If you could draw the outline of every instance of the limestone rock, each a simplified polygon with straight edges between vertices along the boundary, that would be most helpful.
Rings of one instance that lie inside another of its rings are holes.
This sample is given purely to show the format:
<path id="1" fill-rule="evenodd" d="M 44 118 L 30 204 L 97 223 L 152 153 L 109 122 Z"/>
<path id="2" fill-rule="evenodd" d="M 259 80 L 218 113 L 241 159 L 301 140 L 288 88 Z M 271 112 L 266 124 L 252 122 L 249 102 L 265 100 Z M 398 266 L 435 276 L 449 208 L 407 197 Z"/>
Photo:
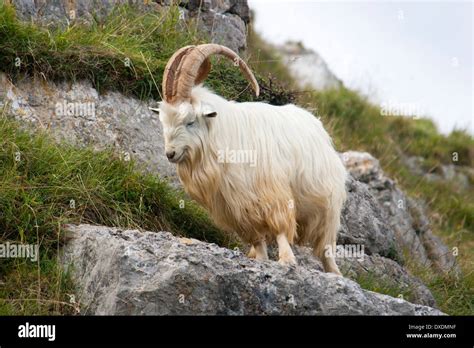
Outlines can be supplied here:
<path id="1" fill-rule="evenodd" d="M 365 185 L 371 193 L 377 200 L 382 212 L 382 218 L 391 228 L 386 230 L 387 234 L 394 233 L 397 250 L 409 250 L 411 257 L 424 266 L 433 266 L 435 270 L 441 271 L 458 270 L 454 256 L 438 237 L 434 236 L 431 230 L 422 204 L 406 196 L 398 187 L 394 181 L 387 177 L 380 167 L 378 160 L 368 153 L 351 151 L 341 154 L 342 159 L 350 173 L 361 183 Z"/>
<path id="2" fill-rule="evenodd" d="M 319 315 L 441 315 L 440 311 L 430 307 L 413 304 L 404 300 L 363 290 L 358 284 L 348 279 L 301 266 L 293 267 L 282 266 L 274 261 L 261 262 L 247 258 L 241 252 L 227 249 L 196 240 L 183 240 L 166 232 L 151 232 L 125 231 L 115 228 L 85 225 L 69 226 L 70 240 L 64 248 L 63 261 L 65 265 L 73 265 L 72 274 L 79 287 L 77 297 L 81 304 L 83 314 L 116 315 Z"/>

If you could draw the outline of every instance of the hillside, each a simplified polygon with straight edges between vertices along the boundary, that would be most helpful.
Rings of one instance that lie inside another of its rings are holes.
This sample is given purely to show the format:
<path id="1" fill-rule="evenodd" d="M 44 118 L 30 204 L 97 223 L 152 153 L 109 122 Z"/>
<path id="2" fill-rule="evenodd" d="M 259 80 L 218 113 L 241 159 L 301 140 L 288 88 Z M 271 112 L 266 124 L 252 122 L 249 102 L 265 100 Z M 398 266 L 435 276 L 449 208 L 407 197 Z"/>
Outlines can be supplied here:
<path id="1" fill-rule="evenodd" d="M 1 263 L 0 314 L 58 314 L 75 313 L 82 307 L 70 299 L 77 287 L 77 275 L 65 271 L 57 257 L 67 241 L 67 224 L 90 224 L 148 231 L 168 231 L 178 236 L 216 243 L 222 247 L 247 249 L 239 240 L 218 230 L 203 211 L 181 191 L 173 168 L 164 158 L 159 123 L 146 107 L 160 100 L 160 84 L 165 64 L 175 50 L 185 45 L 207 42 L 213 34 L 205 18 L 217 17 L 210 9 L 193 8 L 192 1 L 185 7 L 160 5 L 142 8 L 119 6 L 100 17 L 80 16 L 88 21 L 67 22 L 57 28 L 22 21 L 15 16 L 22 9 L 0 4 L 0 101 L 3 105 L 0 122 L 1 165 L 0 170 L 0 226 L 2 242 L 38 243 L 42 252 L 38 263 L 13 258 Z M 461 130 L 443 137 L 428 119 L 417 120 L 398 117 L 382 117 L 378 107 L 369 103 L 363 96 L 340 85 L 333 89 L 301 91 L 275 48 L 250 31 L 244 56 L 256 71 L 263 92 L 257 100 L 276 104 L 297 103 L 319 115 L 332 136 L 339 151 L 346 153 L 346 165 L 355 179 L 348 184 L 353 198 L 348 204 L 339 243 L 362 242 L 370 254 L 365 265 L 347 265 L 343 273 L 366 289 L 406 299 L 411 302 L 437 307 L 448 314 L 474 314 L 474 174 L 474 140 Z M 255 101 L 242 76 L 224 60 L 216 60 L 206 85 L 227 98 L 239 101 Z M 249 26 L 246 9 L 231 7 L 219 10 L 224 17 L 220 36 L 212 37 L 237 49 L 244 48 L 245 41 L 231 42 L 245 32 L 228 32 L 225 28 Z M 79 115 L 54 112 L 58 105 L 88 103 L 94 104 L 94 112 Z M 356 226 L 347 222 L 357 220 L 356 208 L 362 206 L 368 220 L 378 222 L 374 225 Z M 407 209 L 393 209 L 401 199 Z M 193 17 L 195 13 L 204 13 L 203 19 Z M 388 278 L 382 275 L 389 268 Z"/>

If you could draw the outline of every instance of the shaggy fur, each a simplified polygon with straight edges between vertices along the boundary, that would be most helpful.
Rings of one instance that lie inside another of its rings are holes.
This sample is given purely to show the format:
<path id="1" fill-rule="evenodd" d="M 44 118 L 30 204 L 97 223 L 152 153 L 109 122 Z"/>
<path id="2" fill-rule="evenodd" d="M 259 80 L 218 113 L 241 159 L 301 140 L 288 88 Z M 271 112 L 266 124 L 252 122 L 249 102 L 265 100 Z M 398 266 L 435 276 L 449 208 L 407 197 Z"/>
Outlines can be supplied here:
<path id="1" fill-rule="evenodd" d="M 160 119 L 163 126 L 166 152 L 174 151 L 179 177 L 189 195 L 207 209 L 218 226 L 225 230 L 235 232 L 245 241 L 253 245 L 249 256 L 267 260 L 266 240 L 276 238 L 279 248 L 280 263 L 293 265 L 296 261 L 290 247 L 292 243 L 309 244 L 313 248 L 315 255 L 321 259 L 326 271 L 340 274 L 333 257 L 324 252 L 328 246 L 335 250 L 337 233 L 340 225 L 341 210 L 346 197 L 345 187 L 346 171 L 332 144 L 330 137 L 319 120 L 310 113 L 294 105 L 274 106 L 263 103 L 240 103 L 230 102 L 201 86 L 193 87 L 191 103 L 181 103 L 177 107 L 162 101 L 160 105 Z M 255 157 L 255 164 L 219 162 L 219 152 L 237 150 L 250 150 Z"/>

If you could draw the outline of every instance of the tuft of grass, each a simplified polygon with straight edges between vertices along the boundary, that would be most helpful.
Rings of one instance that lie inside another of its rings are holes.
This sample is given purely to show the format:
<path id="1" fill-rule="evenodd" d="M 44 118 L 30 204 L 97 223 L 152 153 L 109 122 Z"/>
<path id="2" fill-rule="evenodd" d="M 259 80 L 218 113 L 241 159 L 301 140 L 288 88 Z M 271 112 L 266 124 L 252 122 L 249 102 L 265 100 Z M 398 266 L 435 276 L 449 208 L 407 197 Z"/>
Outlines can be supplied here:
<path id="1" fill-rule="evenodd" d="M 442 274 L 433 272 L 430 268 L 419 265 L 415 260 L 411 260 L 407 266 L 411 273 L 421 279 L 424 284 L 430 289 L 440 310 L 451 315 L 472 315 L 474 312 L 474 280 L 472 268 L 468 269 L 464 267 L 465 274 L 459 274 L 454 270 Z"/>
<path id="2" fill-rule="evenodd" d="M 415 302 L 416 298 L 414 294 L 413 289 L 397 285 L 395 281 L 391 280 L 383 279 L 371 272 L 368 272 L 364 274 L 358 274 L 352 279 L 360 285 L 364 289 L 375 292 L 391 296 L 397 298 L 401 298 L 406 300 L 410 302 Z"/>
<path id="3" fill-rule="evenodd" d="M 216 243 L 223 246 L 234 247 L 238 241 L 216 228 L 203 210 L 181 192 L 171 188 L 167 183 L 152 175 L 145 174 L 131 161 L 124 161 L 111 151 L 94 151 L 90 148 L 76 148 L 71 145 L 55 142 L 45 133 L 37 132 L 33 134 L 19 128 L 15 121 L 2 114 L 0 123 L 0 242 L 5 243 L 39 244 L 41 259 L 36 263 L 15 259 L 2 260 L 0 264 L 1 283 L 0 298 L 0 314 L 56 314 L 72 309 L 65 298 L 66 292 L 70 290 L 68 277 L 62 273 L 55 260 L 59 248 L 65 240 L 63 226 L 68 223 L 87 223 L 155 231 L 167 230 L 180 235 Z"/>
<path id="4" fill-rule="evenodd" d="M 398 140 L 401 147 L 408 153 L 413 156 L 421 156 L 430 160 L 433 165 L 449 164 L 469 166 L 474 166 L 474 140 L 466 131 L 460 130 L 454 130 L 447 136 L 440 134 L 432 120 L 424 118 L 415 120 L 404 117 L 391 117 L 389 124 L 389 133 Z"/>
<path id="5" fill-rule="evenodd" d="M 16 259 L 10 262 L 7 268 L 2 264 L 2 275 L 0 278 L 0 315 L 52 315 L 77 314 L 80 309 L 74 299 L 74 287 L 70 275 L 65 273 L 53 257 L 44 256 L 37 263 L 22 259 Z"/>

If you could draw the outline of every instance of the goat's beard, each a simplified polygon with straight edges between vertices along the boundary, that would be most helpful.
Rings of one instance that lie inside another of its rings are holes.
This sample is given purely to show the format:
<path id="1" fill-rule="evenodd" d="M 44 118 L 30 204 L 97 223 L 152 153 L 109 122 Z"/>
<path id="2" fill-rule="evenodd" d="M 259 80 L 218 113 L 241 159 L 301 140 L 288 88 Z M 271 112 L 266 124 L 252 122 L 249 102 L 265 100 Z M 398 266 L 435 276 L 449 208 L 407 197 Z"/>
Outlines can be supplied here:
<path id="1" fill-rule="evenodd" d="M 178 170 L 179 168 L 184 169 L 186 168 L 191 171 L 198 168 L 206 166 L 209 162 L 213 162 L 217 163 L 217 153 L 212 145 L 200 138 L 198 142 L 192 146 L 186 146 L 185 151 L 186 153 L 183 159 L 177 164 Z"/>
<path id="2" fill-rule="evenodd" d="M 209 194 L 214 191 L 215 191 L 220 181 L 220 175 L 219 164 L 217 160 L 217 154 L 208 143 L 205 147 L 203 142 L 201 145 L 188 150 L 187 156 L 183 160 L 177 164 L 177 170 L 179 178 L 188 194 L 202 205 L 207 206 L 211 203 Z"/>

